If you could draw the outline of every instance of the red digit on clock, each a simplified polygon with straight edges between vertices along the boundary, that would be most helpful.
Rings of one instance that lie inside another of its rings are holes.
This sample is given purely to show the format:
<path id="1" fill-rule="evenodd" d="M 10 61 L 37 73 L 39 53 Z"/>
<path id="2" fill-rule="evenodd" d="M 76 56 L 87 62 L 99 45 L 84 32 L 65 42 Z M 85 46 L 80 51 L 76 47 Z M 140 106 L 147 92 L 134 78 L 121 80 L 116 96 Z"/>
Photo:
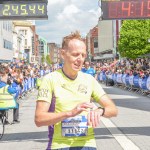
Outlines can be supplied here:
<path id="1" fill-rule="evenodd" d="M 139 15 L 143 16 L 143 13 L 144 9 L 143 11 L 144 6 L 144 2 L 141 2 L 141 14 Z"/>
<path id="2" fill-rule="evenodd" d="M 147 7 L 148 11 L 147 15 L 149 18 L 150 14 L 150 1 L 148 1 L 147 4 L 148 4 Z"/>
<path id="3" fill-rule="evenodd" d="M 117 9 L 118 11 L 117 7 L 117 3 L 113 2 L 114 3 L 108 3 L 108 6 L 109 10 L 108 8 L 109 12 L 109 16 L 110 18 L 114 18 L 117 17 Z"/>
<path id="4" fill-rule="evenodd" d="M 131 2 L 122 2 L 122 12 L 126 11 L 125 12 L 127 11 L 127 15 L 129 18 L 130 14 L 131 6 Z M 124 6 L 127 5 L 127 7 Z"/>

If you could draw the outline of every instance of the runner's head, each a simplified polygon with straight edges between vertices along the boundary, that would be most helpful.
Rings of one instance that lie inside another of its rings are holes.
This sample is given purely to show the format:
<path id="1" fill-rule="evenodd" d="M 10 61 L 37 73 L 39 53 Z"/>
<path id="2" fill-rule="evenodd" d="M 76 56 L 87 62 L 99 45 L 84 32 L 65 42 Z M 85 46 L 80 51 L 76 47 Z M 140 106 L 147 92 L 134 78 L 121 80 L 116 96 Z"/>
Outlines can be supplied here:
<path id="1" fill-rule="evenodd" d="M 63 69 L 69 73 L 69 74 L 76 75 L 79 70 L 81 70 L 83 64 L 86 57 L 86 47 L 84 39 L 83 39 L 79 33 L 79 32 L 75 31 L 77 32 L 72 33 L 69 35 L 63 38 L 61 54 L 61 58 L 62 57 L 64 61 L 64 65 Z"/>

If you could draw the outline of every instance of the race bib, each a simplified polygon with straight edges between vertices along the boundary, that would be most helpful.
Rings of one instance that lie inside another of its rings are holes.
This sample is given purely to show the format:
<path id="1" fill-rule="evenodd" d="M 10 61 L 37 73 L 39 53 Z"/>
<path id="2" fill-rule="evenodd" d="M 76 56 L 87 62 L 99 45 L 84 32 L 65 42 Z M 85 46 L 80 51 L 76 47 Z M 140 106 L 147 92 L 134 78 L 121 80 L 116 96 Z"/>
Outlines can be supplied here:
<path id="1" fill-rule="evenodd" d="M 62 121 L 62 136 L 69 137 L 73 137 L 86 136 L 88 132 L 87 119 L 85 116 L 78 116 L 74 117 L 68 118 Z"/>

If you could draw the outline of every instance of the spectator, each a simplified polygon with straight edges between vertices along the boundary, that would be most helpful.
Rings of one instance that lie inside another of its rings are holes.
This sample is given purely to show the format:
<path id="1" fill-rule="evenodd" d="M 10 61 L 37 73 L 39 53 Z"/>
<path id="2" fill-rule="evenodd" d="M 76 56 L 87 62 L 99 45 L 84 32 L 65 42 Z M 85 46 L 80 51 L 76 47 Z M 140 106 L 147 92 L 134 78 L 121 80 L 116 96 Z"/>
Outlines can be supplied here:
<path id="1" fill-rule="evenodd" d="M 89 75 L 95 76 L 96 71 L 95 70 L 94 68 L 90 67 L 90 62 L 87 60 L 85 60 L 84 65 L 84 69 L 83 67 L 81 71 L 84 73 L 91 74 Z"/>
<path id="2" fill-rule="evenodd" d="M 13 94 L 17 93 L 17 92 L 16 88 L 15 88 L 8 84 L 12 83 L 10 82 L 12 81 L 8 80 L 8 75 L 9 71 L 7 67 L 3 66 L 1 66 L 0 69 L 0 74 L 1 78 L 0 85 L 0 110 L 2 110 L 15 109 L 17 106 L 16 101 L 13 95 Z"/>

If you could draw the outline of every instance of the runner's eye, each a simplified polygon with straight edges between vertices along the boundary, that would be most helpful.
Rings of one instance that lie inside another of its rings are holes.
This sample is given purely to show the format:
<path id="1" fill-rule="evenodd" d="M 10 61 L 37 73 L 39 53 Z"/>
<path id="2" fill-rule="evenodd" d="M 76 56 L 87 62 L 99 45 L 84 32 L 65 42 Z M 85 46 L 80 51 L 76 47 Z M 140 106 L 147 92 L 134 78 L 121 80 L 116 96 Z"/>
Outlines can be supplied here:
<path id="1" fill-rule="evenodd" d="M 86 54 L 82 54 L 82 57 L 85 58 L 88 56 Z"/>

